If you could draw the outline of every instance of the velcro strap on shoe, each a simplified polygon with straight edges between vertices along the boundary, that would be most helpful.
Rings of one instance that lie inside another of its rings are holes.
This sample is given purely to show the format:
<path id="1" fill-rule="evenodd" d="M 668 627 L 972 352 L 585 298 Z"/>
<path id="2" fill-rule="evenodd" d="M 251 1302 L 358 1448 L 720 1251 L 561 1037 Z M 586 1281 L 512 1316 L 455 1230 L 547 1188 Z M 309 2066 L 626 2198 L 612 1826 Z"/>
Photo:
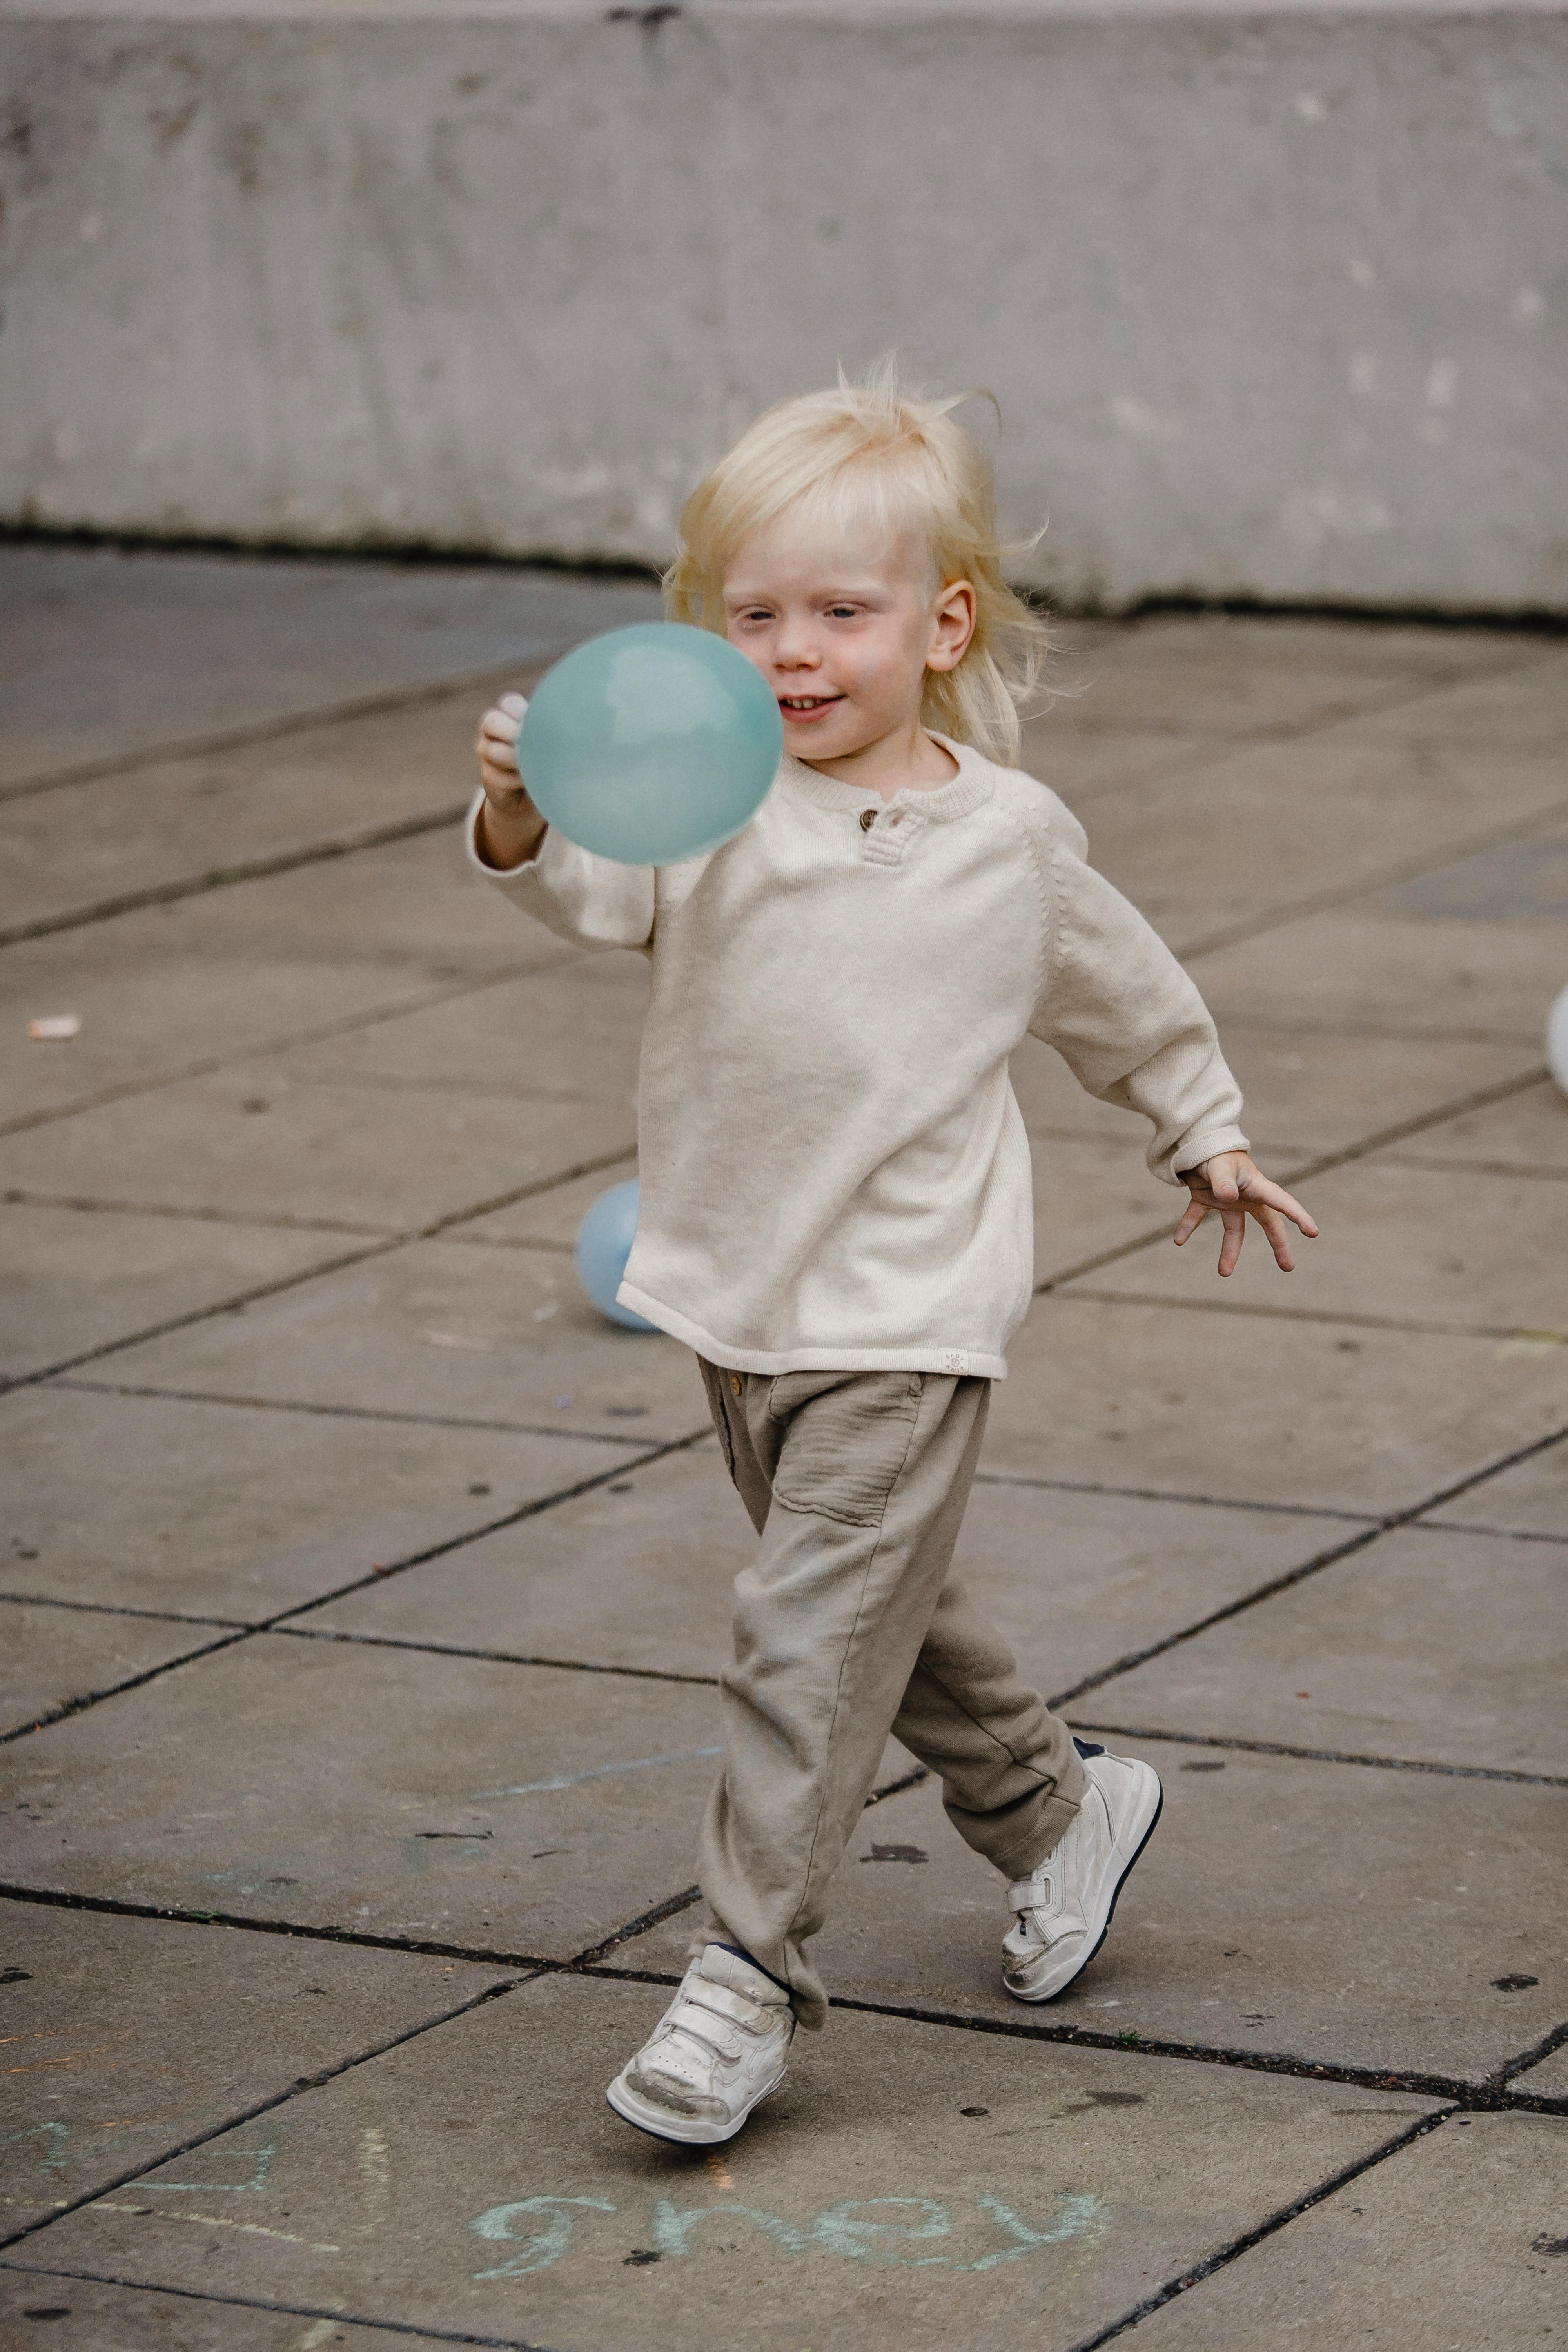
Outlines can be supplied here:
<path id="1" fill-rule="evenodd" d="M 763 2006 L 746 1994 L 699 1978 L 683 1986 L 680 2010 L 691 2009 L 711 2019 L 722 2019 L 754 2032 L 771 2021 L 771 2017 L 758 2014 Z"/>
<path id="2" fill-rule="evenodd" d="M 1010 1883 L 1007 1892 L 1007 1905 L 1009 1909 L 1020 1913 L 1034 1908 L 1048 1898 L 1048 1883 L 1043 1883 L 1038 1877 Z"/>
<path id="3" fill-rule="evenodd" d="M 719 2011 L 682 2000 L 664 2019 L 659 2040 L 667 2036 L 682 2037 L 731 2063 L 738 2060 L 744 2045 L 735 2021 Z"/>

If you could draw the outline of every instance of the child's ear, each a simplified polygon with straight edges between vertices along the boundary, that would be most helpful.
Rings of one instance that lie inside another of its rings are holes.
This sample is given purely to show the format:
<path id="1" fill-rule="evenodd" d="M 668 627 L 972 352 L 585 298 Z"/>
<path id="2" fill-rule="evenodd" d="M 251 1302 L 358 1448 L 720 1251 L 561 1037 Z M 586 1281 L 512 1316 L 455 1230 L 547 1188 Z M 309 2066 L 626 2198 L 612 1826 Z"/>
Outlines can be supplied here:
<path id="1" fill-rule="evenodd" d="M 934 618 L 937 630 L 942 633 L 927 658 L 927 668 L 943 674 L 956 667 L 972 644 L 977 618 L 976 599 L 973 584 L 964 578 L 946 584 L 938 599 Z"/>

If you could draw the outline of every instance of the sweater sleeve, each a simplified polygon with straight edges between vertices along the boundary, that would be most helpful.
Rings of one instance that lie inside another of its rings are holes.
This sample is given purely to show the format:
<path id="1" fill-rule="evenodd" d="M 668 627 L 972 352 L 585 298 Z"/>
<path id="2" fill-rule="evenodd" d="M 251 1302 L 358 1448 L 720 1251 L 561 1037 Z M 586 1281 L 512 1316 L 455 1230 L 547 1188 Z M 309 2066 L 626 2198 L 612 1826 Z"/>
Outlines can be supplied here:
<path id="1" fill-rule="evenodd" d="M 1053 826 L 1044 845 L 1051 904 L 1045 982 L 1029 1031 L 1059 1052 L 1085 1090 L 1104 1101 L 1142 1113 L 1154 1129 L 1146 1153 L 1152 1171 L 1167 1182 L 1216 1153 L 1248 1148 L 1240 1126 L 1241 1095 L 1221 1053 L 1214 1023 L 1194 982 L 1143 917 L 1088 863 L 1078 845 L 1085 839 L 1074 822 L 1075 843 L 1063 842 Z"/>
<path id="2" fill-rule="evenodd" d="M 487 864 L 478 846 L 477 824 L 485 798 L 481 789 L 468 811 L 466 834 L 468 860 L 501 893 L 559 936 L 582 947 L 647 949 L 651 942 L 655 916 L 655 871 L 651 868 L 624 865 L 584 851 L 552 829 L 547 830 L 534 857 L 505 872 Z"/>

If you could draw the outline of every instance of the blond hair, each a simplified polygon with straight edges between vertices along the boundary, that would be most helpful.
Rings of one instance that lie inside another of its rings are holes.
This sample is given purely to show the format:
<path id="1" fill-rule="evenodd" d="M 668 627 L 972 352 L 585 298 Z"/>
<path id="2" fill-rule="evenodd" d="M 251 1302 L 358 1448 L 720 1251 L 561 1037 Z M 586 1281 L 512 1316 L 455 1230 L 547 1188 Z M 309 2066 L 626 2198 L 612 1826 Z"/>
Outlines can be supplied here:
<path id="1" fill-rule="evenodd" d="M 785 400 L 759 416 L 687 500 L 680 518 L 679 551 L 663 582 L 667 616 L 724 633 L 723 572 L 742 542 L 799 500 L 821 505 L 839 526 L 867 523 L 887 530 L 913 527 L 928 544 L 940 585 L 967 578 L 975 591 L 977 618 L 970 645 L 952 671 L 926 673 L 921 722 L 1009 767 L 1017 763 L 1021 743 L 1020 707 L 1038 686 L 1049 642 L 1044 623 L 1007 585 L 1002 571 L 1009 551 L 997 541 L 993 469 L 984 449 L 951 415 L 973 393 L 936 398 L 900 387 L 890 362 L 862 384 L 840 379 L 836 388 Z"/>

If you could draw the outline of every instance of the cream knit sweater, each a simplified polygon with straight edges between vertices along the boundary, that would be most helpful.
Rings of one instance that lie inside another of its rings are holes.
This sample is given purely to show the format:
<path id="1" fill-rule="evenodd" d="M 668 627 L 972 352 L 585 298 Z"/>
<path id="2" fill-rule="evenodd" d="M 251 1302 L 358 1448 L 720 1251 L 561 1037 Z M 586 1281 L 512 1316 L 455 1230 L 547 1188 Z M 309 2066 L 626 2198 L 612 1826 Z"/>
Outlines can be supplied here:
<path id="1" fill-rule="evenodd" d="M 500 875 L 479 858 L 469 819 L 470 856 L 499 888 L 568 941 L 645 950 L 653 969 L 639 1077 L 639 1223 L 619 1301 L 720 1365 L 747 1371 L 903 1369 L 1004 1378 L 1005 1346 L 1032 1297 L 1033 1225 L 1029 1145 L 1009 1080 L 1008 1057 L 1027 1032 L 1056 1047 L 1089 1092 L 1151 1119 L 1150 1167 L 1166 1180 L 1218 1151 L 1246 1149 L 1237 1091 L 1196 988 L 1141 915 L 1085 862 L 1085 833 L 1048 788 L 952 741 L 960 773 L 944 787 L 880 800 L 785 757 L 769 796 L 746 829 L 714 853 L 662 869 L 634 868 L 596 858 L 551 831 L 530 864 Z"/>

